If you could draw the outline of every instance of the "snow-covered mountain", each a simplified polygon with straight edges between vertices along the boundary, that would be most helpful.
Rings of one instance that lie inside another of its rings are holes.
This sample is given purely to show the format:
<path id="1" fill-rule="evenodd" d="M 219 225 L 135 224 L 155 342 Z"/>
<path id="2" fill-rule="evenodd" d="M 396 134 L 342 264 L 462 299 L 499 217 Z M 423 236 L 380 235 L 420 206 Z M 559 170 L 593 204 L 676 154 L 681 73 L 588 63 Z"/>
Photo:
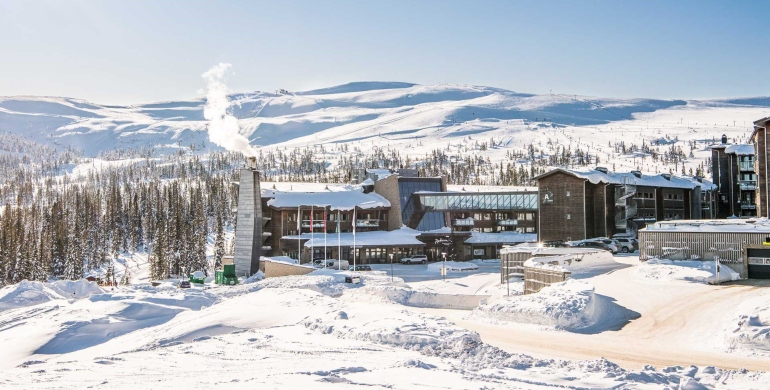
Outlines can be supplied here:
<path id="1" fill-rule="evenodd" d="M 643 143 L 667 138 L 666 143 L 696 141 L 705 144 L 725 133 L 734 140 L 747 136 L 752 121 L 770 113 L 770 98 L 752 98 L 725 100 L 675 100 L 598 98 L 575 95 L 533 95 L 496 88 L 453 84 L 426 85 L 392 82 L 357 82 L 329 88 L 295 93 L 283 91 L 230 94 L 232 114 L 238 118 L 243 133 L 253 145 L 264 147 L 305 147 L 322 144 L 351 144 L 364 150 L 375 147 L 398 149 L 403 153 L 424 156 L 429 150 L 459 148 L 476 140 L 487 142 L 494 139 L 486 153 L 493 160 L 502 160 L 507 150 L 521 148 L 530 143 L 542 145 L 549 143 L 585 148 L 603 157 L 602 161 L 638 167 L 632 156 L 616 156 L 607 146 L 609 142 Z M 103 105 L 70 98 L 23 97 L 0 97 L 0 131 L 21 134 L 38 142 L 60 146 L 75 146 L 89 155 L 112 149 L 152 146 L 171 149 L 195 144 L 201 151 L 217 147 L 208 141 L 207 123 L 203 116 L 204 100 L 174 101 L 125 106 Z M 689 163 L 697 164 L 702 156 L 695 156 Z"/>

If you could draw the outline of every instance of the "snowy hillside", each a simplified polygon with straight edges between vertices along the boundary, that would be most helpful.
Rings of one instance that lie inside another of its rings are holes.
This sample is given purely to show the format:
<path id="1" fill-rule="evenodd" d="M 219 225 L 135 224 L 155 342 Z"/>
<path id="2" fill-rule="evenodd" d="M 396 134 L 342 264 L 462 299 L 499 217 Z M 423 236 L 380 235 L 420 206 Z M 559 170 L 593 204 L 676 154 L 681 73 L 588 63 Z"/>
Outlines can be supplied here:
<path id="1" fill-rule="evenodd" d="M 294 93 L 283 91 L 279 93 L 257 92 L 230 95 L 231 111 L 239 120 L 241 131 L 253 145 L 265 148 L 312 148 L 316 145 L 348 145 L 361 150 L 397 150 L 402 154 L 420 158 L 435 149 L 448 150 L 457 155 L 481 152 L 493 162 L 505 160 L 508 151 L 523 151 L 530 142 L 547 154 L 557 152 L 551 145 L 561 145 L 574 150 L 579 148 L 599 157 L 601 163 L 656 172 L 667 169 L 628 153 L 622 155 L 608 145 L 617 142 L 681 146 L 688 155 L 694 141 L 693 157 L 685 162 L 689 168 L 696 167 L 706 156 L 705 145 L 723 134 L 735 140 L 747 137 L 752 121 L 770 114 L 770 98 L 755 98 L 701 101 L 596 98 L 576 95 L 532 95 L 495 88 L 452 84 L 429 85 L 389 82 L 359 82 L 318 90 Z M 151 146 L 159 150 L 168 150 L 195 145 L 198 150 L 219 149 L 208 141 L 207 122 L 203 116 L 204 99 L 123 106 L 100 105 L 75 99 L 52 97 L 0 97 L 0 131 L 21 134 L 38 142 L 58 146 L 74 146 L 92 157 L 105 150 Z M 334 155 L 318 157 L 334 159 Z"/>

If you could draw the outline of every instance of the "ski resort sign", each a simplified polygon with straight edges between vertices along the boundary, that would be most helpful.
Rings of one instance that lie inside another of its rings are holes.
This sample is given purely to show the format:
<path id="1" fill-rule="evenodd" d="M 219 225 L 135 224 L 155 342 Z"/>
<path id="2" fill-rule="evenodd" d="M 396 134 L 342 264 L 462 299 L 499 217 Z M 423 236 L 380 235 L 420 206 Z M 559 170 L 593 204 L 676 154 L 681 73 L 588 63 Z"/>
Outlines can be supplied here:
<path id="1" fill-rule="evenodd" d="M 546 190 L 542 192 L 542 203 L 545 204 L 553 203 L 553 194 L 551 191 L 547 190 Z"/>

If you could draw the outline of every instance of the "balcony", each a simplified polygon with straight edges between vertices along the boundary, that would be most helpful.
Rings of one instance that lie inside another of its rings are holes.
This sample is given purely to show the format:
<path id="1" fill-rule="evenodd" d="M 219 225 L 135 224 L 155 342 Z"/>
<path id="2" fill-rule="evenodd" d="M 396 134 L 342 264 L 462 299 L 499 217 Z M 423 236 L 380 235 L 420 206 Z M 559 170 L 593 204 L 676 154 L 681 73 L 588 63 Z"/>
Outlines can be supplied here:
<path id="1" fill-rule="evenodd" d="M 501 219 L 503 220 L 498 220 L 497 223 L 498 226 L 517 226 L 518 224 L 518 220 L 514 219 Z"/>
<path id="2" fill-rule="evenodd" d="M 739 181 L 739 187 L 741 191 L 751 191 L 756 190 L 756 181 Z"/>
<path id="3" fill-rule="evenodd" d="M 469 217 L 470 218 L 458 219 L 453 220 L 453 225 L 456 226 L 474 226 L 475 222 L 473 218 Z"/>
<path id="4" fill-rule="evenodd" d="M 367 228 L 379 228 L 380 224 L 380 220 L 372 219 L 357 219 L 356 222 L 356 227 Z"/>
<path id="5" fill-rule="evenodd" d="M 740 171 L 754 171 L 755 165 L 753 161 L 751 162 L 739 162 L 738 165 Z"/>
<path id="6" fill-rule="evenodd" d="M 312 228 L 322 228 L 324 227 L 324 223 L 323 222 L 319 222 L 315 221 L 314 220 Z M 310 228 L 311 226 L 309 219 L 308 221 L 303 221 L 301 226 L 304 228 Z"/>

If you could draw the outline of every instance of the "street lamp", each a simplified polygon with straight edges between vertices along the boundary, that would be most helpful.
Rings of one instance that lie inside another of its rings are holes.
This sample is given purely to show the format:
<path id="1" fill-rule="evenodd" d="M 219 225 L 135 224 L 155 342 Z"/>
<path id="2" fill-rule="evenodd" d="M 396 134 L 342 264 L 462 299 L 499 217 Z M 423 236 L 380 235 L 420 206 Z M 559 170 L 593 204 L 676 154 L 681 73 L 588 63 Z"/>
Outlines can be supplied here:
<path id="1" fill-rule="evenodd" d="M 442 278 L 445 283 L 446 279 L 446 271 L 447 273 L 446 264 L 446 260 L 447 254 L 446 252 L 442 252 L 443 261 L 442 274 Z"/>
<path id="2" fill-rule="evenodd" d="M 389 254 L 391 266 L 391 282 L 395 281 L 394 280 L 393 262 L 394 254 L 392 253 Z"/>

